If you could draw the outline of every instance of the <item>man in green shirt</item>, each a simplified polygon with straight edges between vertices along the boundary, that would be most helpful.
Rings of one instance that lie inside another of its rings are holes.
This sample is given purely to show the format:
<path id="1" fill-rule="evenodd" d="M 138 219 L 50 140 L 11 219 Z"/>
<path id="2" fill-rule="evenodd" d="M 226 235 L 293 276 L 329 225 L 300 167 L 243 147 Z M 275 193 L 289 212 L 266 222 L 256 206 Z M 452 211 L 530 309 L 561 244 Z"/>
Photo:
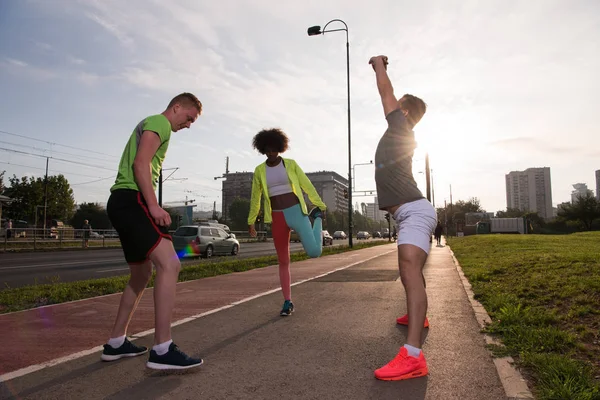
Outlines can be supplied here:
<path id="1" fill-rule="evenodd" d="M 107 213 L 114 228 L 118 232 L 125 258 L 130 266 L 131 276 L 129 282 L 122 295 L 118 312 L 109 341 L 105 344 L 101 359 L 107 361 L 144 354 L 148 349 L 131 343 L 126 337 L 127 328 L 137 305 L 152 275 L 152 265 L 156 266 L 156 278 L 154 288 L 155 320 L 155 343 L 146 366 L 153 369 L 184 369 L 202 365 L 202 359 L 188 357 L 171 341 L 171 319 L 175 301 L 176 285 L 181 265 L 168 232 L 171 221 L 169 214 L 159 206 L 155 194 L 156 186 L 172 133 L 191 126 L 202 112 L 202 103 L 191 93 L 182 93 L 171 100 L 165 111 L 160 114 L 147 117 L 138 124 L 130 136 L 122 155 L 116 179 L 107 204 Z"/>

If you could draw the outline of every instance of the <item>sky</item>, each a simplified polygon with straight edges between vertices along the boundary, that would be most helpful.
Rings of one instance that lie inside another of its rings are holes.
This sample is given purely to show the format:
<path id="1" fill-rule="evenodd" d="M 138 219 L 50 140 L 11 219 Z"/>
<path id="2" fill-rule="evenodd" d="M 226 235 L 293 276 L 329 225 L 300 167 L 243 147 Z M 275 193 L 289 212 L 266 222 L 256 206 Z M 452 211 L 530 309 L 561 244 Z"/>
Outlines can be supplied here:
<path id="1" fill-rule="evenodd" d="M 464 0 L 390 1 L 325 0 L 296 2 L 276 0 L 219 1 L 197 0 L 1 0 L 0 5 L 0 167 L 9 176 L 43 176 L 48 155 L 50 174 L 63 173 L 72 185 L 76 202 L 107 202 L 121 153 L 131 132 L 141 119 L 163 111 L 171 98 L 184 91 L 195 93 L 203 104 L 203 114 L 191 128 L 174 133 L 163 169 L 174 174 L 164 184 L 164 203 L 195 199 L 198 211 L 221 207 L 221 181 L 213 178 L 223 174 L 228 156 L 230 172 L 251 171 L 265 159 L 251 147 L 252 136 L 263 128 L 279 127 L 290 136 L 290 148 L 284 156 L 295 159 L 306 172 L 331 170 L 348 177 L 346 56 L 345 31 L 309 37 L 306 28 L 340 18 L 349 26 L 352 148 L 352 165 L 371 162 L 378 142 L 387 127 L 369 58 L 382 53 L 390 58 L 388 70 L 397 98 L 406 92 L 419 96 L 428 104 L 428 111 L 414 130 L 419 147 L 415 150 L 413 172 L 420 188 L 425 192 L 425 154 L 429 153 L 436 207 L 450 200 L 450 184 L 453 200 L 479 198 L 484 209 L 494 212 L 506 208 L 505 173 L 532 167 L 551 167 L 553 205 L 570 200 L 572 184 L 581 182 L 596 190 L 594 171 L 600 168 L 600 138 L 596 118 L 599 107 L 600 77 L 600 2 L 593 0 L 470 1 Z M 375 190 L 373 166 L 361 165 L 355 167 L 356 191 Z M 358 202 L 371 202 L 373 197 L 355 197 Z M 334 22 L 327 29 L 344 27 Z"/>

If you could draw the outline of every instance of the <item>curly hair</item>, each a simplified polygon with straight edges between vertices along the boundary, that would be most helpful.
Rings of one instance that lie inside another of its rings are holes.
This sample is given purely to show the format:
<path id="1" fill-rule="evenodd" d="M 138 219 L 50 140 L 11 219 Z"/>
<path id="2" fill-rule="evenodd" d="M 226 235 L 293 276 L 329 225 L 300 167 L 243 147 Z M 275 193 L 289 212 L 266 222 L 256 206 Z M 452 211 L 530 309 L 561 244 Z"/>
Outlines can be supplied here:
<path id="1" fill-rule="evenodd" d="M 269 151 L 276 151 L 280 153 L 284 152 L 288 149 L 289 139 L 285 133 L 281 129 L 273 128 L 269 129 L 262 130 L 254 136 L 252 144 L 255 149 L 260 153 L 264 155 Z"/>

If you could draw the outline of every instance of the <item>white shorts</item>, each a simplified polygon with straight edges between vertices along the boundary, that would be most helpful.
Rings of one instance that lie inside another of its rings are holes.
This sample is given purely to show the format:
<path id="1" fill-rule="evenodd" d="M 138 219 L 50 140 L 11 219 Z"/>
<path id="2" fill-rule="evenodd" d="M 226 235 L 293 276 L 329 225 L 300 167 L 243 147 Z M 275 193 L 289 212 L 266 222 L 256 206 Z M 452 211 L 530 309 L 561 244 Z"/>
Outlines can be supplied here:
<path id="1" fill-rule="evenodd" d="M 427 199 L 421 199 L 409 203 L 405 203 L 396 210 L 393 216 L 396 223 L 397 237 L 397 245 L 410 244 L 423 249 L 428 255 L 430 250 L 430 240 L 437 224 L 437 215 L 435 209 Z"/>

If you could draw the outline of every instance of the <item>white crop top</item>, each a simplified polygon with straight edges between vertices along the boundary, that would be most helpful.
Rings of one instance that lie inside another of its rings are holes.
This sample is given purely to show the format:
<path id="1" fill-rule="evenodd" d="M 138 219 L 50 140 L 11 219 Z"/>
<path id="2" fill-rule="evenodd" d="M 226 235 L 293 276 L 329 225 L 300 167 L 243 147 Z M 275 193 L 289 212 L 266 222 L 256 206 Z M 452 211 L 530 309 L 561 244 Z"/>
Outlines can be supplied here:
<path id="1" fill-rule="evenodd" d="M 287 193 L 291 193 L 292 190 L 283 161 L 281 160 L 279 164 L 273 167 L 267 165 L 266 170 L 266 175 L 269 197 L 271 197 Z"/>

